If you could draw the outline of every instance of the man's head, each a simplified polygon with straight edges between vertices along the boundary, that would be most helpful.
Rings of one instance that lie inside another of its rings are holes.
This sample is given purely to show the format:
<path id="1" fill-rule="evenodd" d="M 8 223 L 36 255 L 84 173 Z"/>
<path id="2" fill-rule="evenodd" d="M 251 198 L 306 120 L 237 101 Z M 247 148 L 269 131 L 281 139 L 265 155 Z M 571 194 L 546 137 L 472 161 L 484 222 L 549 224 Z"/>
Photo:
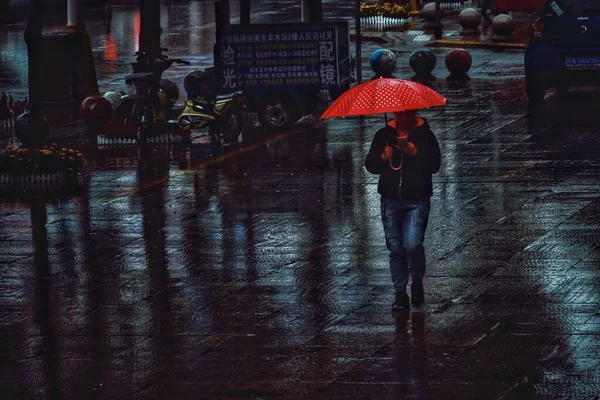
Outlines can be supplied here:
<path id="1" fill-rule="evenodd" d="M 407 111 L 397 112 L 394 113 L 396 121 L 396 126 L 399 128 L 408 128 L 414 126 L 415 122 L 416 122 L 417 110 L 405 110 Z"/>

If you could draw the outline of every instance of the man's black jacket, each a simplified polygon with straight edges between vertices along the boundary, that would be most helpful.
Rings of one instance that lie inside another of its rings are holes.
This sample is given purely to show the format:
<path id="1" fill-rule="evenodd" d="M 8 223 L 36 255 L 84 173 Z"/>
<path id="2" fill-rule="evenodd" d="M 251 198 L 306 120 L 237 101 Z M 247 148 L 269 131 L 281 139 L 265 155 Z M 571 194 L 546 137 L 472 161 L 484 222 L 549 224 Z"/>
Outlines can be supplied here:
<path id="1" fill-rule="evenodd" d="M 413 130 L 408 136 L 408 140 L 414 144 L 418 153 L 411 157 L 396 150 L 392 162 L 393 166 L 398 166 L 402 160 L 402 167 L 399 171 L 391 168 L 388 161 L 380 159 L 386 145 L 395 146 L 397 134 L 396 129 L 389 126 L 380 129 L 375 135 L 365 162 L 366 169 L 371 173 L 380 175 L 378 186 L 378 193 L 387 198 L 393 199 L 414 200 L 431 197 L 433 193 L 432 184 L 432 175 L 440 170 L 441 162 L 441 155 L 439 145 L 427 121 L 423 119 L 424 123 Z"/>

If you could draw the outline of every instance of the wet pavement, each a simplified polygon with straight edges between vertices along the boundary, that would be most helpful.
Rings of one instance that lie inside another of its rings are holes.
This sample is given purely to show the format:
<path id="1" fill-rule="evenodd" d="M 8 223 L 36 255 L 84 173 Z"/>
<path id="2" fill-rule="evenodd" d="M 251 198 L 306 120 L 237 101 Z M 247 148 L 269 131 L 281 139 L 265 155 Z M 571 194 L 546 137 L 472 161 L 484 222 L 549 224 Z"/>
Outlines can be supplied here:
<path id="1" fill-rule="evenodd" d="M 392 315 L 393 294 L 376 190 L 377 178 L 365 171 L 363 161 L 375 131 L 384 124 L 381 116 L 320 121 L 306 119 L 290 130 L 272 135 L 249 121 L 238 146 L 221 150 L 201 135 L 190 145 L 121 146 L 87 151 L 86 183 L 80 188 L 62 192 L 2 192 L 0 199 L 0 346 L 2 398 L 15 399 L 592 399 L 600 397 L 600 175 L 599 90 L 573 90 L 562 99 L 549 93 L 542 109 L 527 109 L 522 68 L 523 50 L 470 49 L 474 62 L 469 81 L 449 82 L 442 57 L 449 49 L 435 47 L 438 61 L 431 86 L 449 99 L 447 107 L 423 111 L 442 145 L 442 169 L 435 177 L 427 246 L 426 310 Z M 398 78 L 412 76 L 407 59 L 414 46 L 399 46 Z M 382 45 L 365 42 L 364 56 Z M 363 57 L 363 71 L 369 73 L 368 58 Z"/>

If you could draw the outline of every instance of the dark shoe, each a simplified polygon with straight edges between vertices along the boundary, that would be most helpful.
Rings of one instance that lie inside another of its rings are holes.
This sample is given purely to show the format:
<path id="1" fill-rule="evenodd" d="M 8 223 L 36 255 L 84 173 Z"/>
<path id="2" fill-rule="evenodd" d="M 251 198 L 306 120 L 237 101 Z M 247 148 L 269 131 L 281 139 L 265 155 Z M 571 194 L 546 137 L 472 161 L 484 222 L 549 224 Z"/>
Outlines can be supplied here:
<path id="1" fill-rule="evenodd" d="M 399 293 L 401 294 L 396 294 L 395 301 L 393 305 L 392 306 L 392 311 L 408 310 L 410 309 L 409 296 L 405 293 Z"/>
<path id="2" fill-rule="evenodd" d="M 413 282 L 411 285 L 411 302 L 413 307 L 418 308 L 422 307 L 423 306 L 425 302 L 424 295 L 424 291 L 422 282 Z"/>

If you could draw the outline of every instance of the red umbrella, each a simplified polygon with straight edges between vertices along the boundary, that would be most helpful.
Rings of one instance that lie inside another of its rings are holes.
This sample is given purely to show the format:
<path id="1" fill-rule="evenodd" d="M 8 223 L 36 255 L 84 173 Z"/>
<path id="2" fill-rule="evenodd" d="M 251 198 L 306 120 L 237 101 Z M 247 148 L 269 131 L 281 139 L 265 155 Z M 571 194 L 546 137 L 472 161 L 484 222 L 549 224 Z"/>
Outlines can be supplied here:
<path id="1" fill-rule="evenodd" d="M 341 117 L 356 115 L 366 115 L 426 108 L 445 105 L 447 100 L 438 93 L 426 86 L 416 82 L 393 78 L 378 78 L 353 87 L 345 92 L 333 102 L 320 118 Z"/>

